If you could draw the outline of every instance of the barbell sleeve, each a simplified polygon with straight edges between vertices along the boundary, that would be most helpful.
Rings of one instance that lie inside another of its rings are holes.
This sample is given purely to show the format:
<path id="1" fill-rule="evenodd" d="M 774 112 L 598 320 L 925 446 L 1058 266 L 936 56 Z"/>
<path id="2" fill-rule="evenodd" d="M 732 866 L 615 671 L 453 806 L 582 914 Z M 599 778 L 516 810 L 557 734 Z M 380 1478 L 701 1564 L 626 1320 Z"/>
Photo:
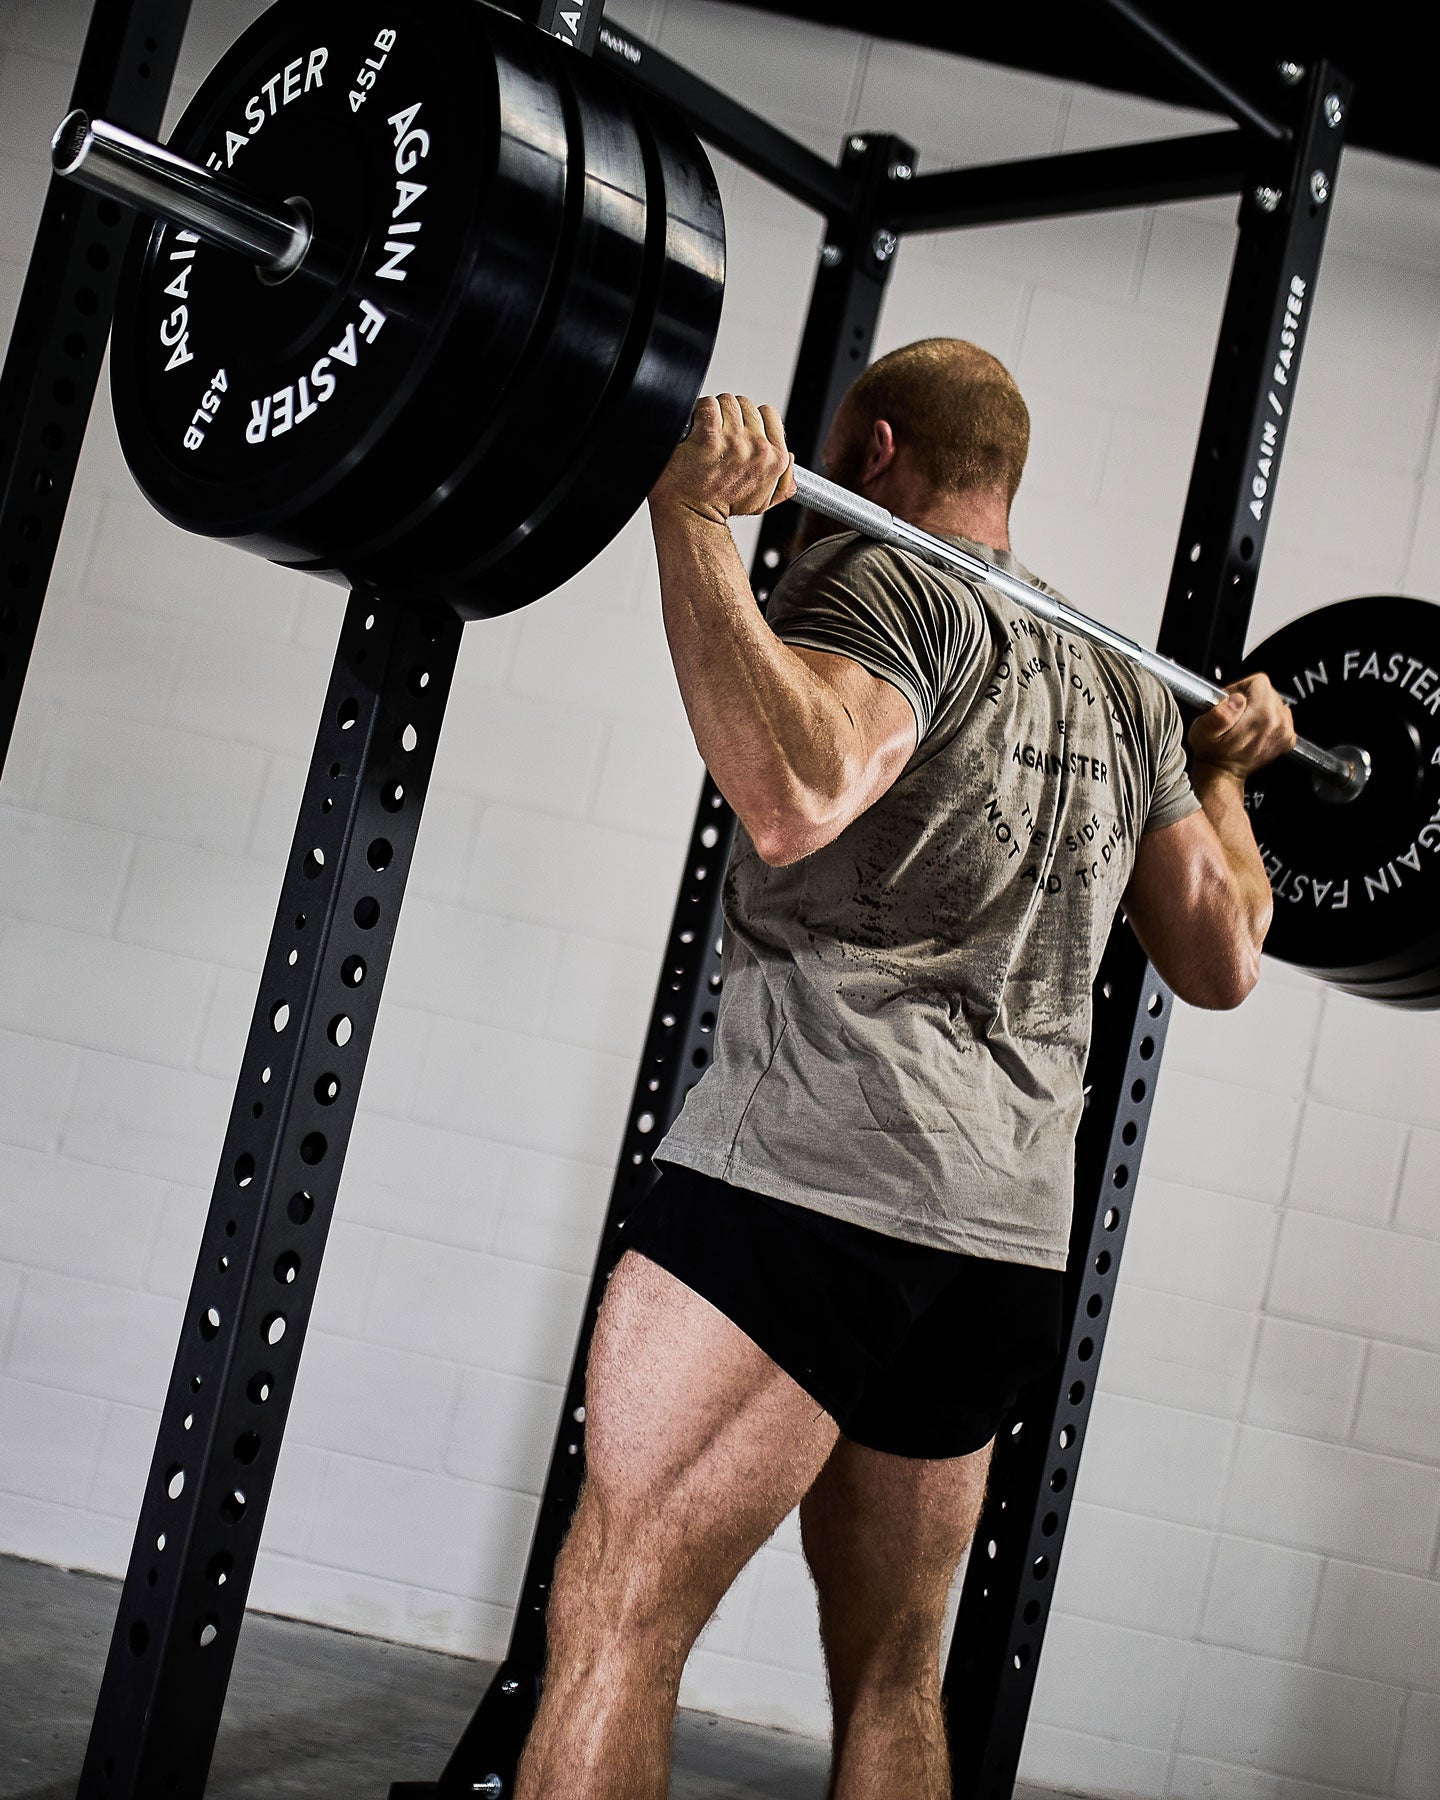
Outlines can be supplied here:
<path id="1" fill-rule="evenodd" d="M 52 141 L 52 163 L 56 172 L 95 192 L 118 201 L 145 214 L 158 216 L 249 258 L 271 279 L 281 280 L 299 267 L 311 244 L 312 223 L 298 205 L 270 206 L 233 183 L 147 140 L 76 109 L 61 124 Z"/>
<path id="2" fill-rule="evenodd" d="M 934 565 L 1000 591 L 1046 621 L 1108 649 L 1150 672 L 1180 699 L 1202 710 L 1223 700 L 1227 690 L 1157 652 L 1142 645 L 961 546 L 896 517 L 886 509 L 803 467 L 795 466 L 796 499 L 806 507 L 875 540 L 905 550 Z M 1307 765 L 1340 801 L 1354 798 L 1363 790 L 1371 769 L 1364 751 L 1333 752 L 1300 737 L 1288 754 Z"/>

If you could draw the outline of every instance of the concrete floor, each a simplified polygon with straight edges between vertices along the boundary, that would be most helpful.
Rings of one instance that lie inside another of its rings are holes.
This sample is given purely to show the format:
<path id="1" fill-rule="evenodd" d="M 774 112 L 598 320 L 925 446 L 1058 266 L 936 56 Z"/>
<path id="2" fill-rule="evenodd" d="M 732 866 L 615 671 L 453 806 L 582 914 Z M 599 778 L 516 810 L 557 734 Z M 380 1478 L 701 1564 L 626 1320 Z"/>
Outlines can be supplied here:
<path id="1" fill-rule="evenodd" d="M 208 1800 L 385 1800 L 392 1780 L 434 1780 L 470 1717 L 490 1670 L 468 1660 L 252 1613 L 242 1634 L 208 1790 Z M 0 1800 L 73 1800 L 118 1602 L 119 1583 L 0 1556 Z M 671 1800 L 824 1800 L 827 1746 L 805 1738 L 696 1713 L 682 1713 L 676 1727 Z M 1014 1800 L 1066 1800 L 1017 1788 Z"/>

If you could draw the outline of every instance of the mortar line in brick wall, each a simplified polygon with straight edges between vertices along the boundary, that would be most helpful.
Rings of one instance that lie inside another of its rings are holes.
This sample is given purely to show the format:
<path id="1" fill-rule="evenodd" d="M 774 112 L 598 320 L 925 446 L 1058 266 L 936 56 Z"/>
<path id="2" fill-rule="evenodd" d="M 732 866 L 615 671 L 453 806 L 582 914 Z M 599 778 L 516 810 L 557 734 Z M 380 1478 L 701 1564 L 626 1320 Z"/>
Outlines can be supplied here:
<path id="1" fill-rule="evenodd" d="M 1075 97 L 1076 89 L 1074 83 L 1066 83 L 1063 87 L 1057 111 L 1056 123 L 1053 129 L 1049 155 L 1056 156 L 1063 154 Z"/>
<path id="2" fill-rule="evenodd" d="M 1302 1653 L 1298 1656 L 1257 1650 L 1212 1639 L 1196 1639 L 1192 1648 L 1220 1651 L 1233 1656 L 1304 1674 L 1311 1674 L 1404 1696 L 1415 1692 L 1430 1693 L 1434 1690 L 1418 1689 L 1405 1682 L 1378 1678 L 1310 1659 Z M 1184 1641 L 1177 1639 L 1166 1639 L 1172 1643 Z M 1346 1788 L 1341 1791 L 1348 1796 L 1351 1790 Z"/>
<path id="3" fill-rule="evenodd" d="M 102 523 L 109 502 L 107 496 L 100 496 L 98 503 L 89 514 L 88 523 L 84 528 L 85 533 L 73 597 L 82 601 L 91 593 Z M 67 519 L 67 527 L 80 509 L 72 507 Z M 87 496 L 80 492 L 81 503 Z"/>
<path id="4" fill-rule="evenodd" d="M 1360 1449 L 1364 1447 L 1357 1443 L 1355 1436 L 1359 1423 L 1361 1406 L 1369 1373 L 1369 1367 L 1375 1340 L 1372 1336 L 1361 1339 L 1362 1349 L 1358 1375 L 1345 1429 L 1345 1440 L 1350 1446 Z"/>
<path id="5" fill-rule="evenodd" d="M 194 1196 L 192 1203 L 196 1216 L 197 1228 L 203 1220 L 205 1201 L 200 1189 L 184 1189 L 181 1184 L 169 1183 L 166 1187 L 150 1232 L 142 1264 L 142 1280 L 145 1292 L 183 1301 L 184 1295 L 163 1295 L 153 1284 L 157 1264 L 162 1254 L 162 1246 L 169 1234 L 168 1223 L 177 1190 Z M 76 1158 L 66 1158 L 71 1161 L 81 1160 Z M 86 1164 L 91 1168 L 98 1165 Z M 198 1242 L 198 1228 L 195 1236 Z"/>
<path id="6" fill-rule="evenodd" d="M 616 727 L 621 722 L 612 715 L 602 719 L 599 737 L 591 760 L 591 764 L 585 784 L 585 795 L 582 815 L 586 821 L 596 825 L 600 829 L 607 829 L 594 816 L 600 795 L 607 761 L 614 740 Z"/>
<path id="7" fill-rule="evenodd" d="M 102 1403 L 102 1415 L 100 1428 L 84 1487 L 85 1503 L 84 1510 L 105 1516 L 103 1508 L 97 1502 L 96 1490 L 99 1486 L 105 1458 L 106 1437 L 117 1408 L 126 1403 L 111 1400 Z M 146 1424 L 158 1422 L 158 1414 Z M 131 1412 L 138 1409 L 126 1408 Z"/>
<path id="8" fill-rule="evenodd" d="M 1405 1468 L 1412 1468 L 1440 1474 L 1440 1463 L 1422 1456 L 1407 1456 L 1393 1451 L 1355 1445 L 1342 1438 L 1323 1438 L 1302 1430 L 1238 1420 L 1236 1424 L 1246 1430 L 1361 1456 L 1368 1462 L 1393 1464 Z M 1212 1419 L 1216 1415 L 1195 1415 Z M 1306 1546 L 1296 1544 L 1291 1547 L 1302 1549 Z"/>
<path id="9" fill-rule="evenodd" d="M 860 41 L 843 118 L 843 130 L 846 135 L 861 128 L 859 111 L 868 76 L 874 39 L 864 34 Z"/>
<path id="10" fill-rule="evenodd" d="M 1440 376 L 1432 380 L 1432 395 L 1429 424 L 1425 435 L 1417 478 L 1417 489 L 1423 491 L 1425 476 L 1435 453 L 1437 432 L 1440 428 Z M 1407 548 L 1406 562 L 1407 568 L 1414 555 L 1415 524 L 1412 524 L 1411 536 Z M 1417 495 L 1417 520 L 1418 524 L 1418 499 Z"/>
<path id="11" fill-rule="evenodd" d="M 219 1002 L 222 982 L 222 967 L 209 962 L 204 995 L 198 1011 L 198 1017 L 194 1028 L 187 1067 L 199 1071 L 206 1041 L 215 1018 L 216 1007 Z M 258 990 L 260 976 L 257 971 L 255 982 Z"/>
<path id="12" fill-rule="evenodd" d="M 162 699 L 161 724 L 171 724 L 180 692 L 185 655 L 190 646 L 193 635 L 193 622 L 185 620 L 177 621 L 168 621 L 172 634 L 170 647 L 172 660 Z M 151 619 L 152 615 L 137 611 L 129 615 L 141 619 Z"/>
<path id="13" fill-rule="evenodd" d="M 1415 1146 L 1416 1132 L 1424 1128 L 1411 1124 L 1406 1127 L 1406 1136 L 1396 1176 L 1386 1225 L 1388 1229 L 1398 1229 L 1397 1220 L 1409 1170 L 1410 1159 Z"/>
<path id="14" fill-rule="evenodd" d="M 1325 1555 L 1320 1558 L 1321 1564 L 1301 1641 L 1303 1666 L 1324 1669 L 1325 1665 L 1313 1655 L 1313 1646 L 1320 1614 L 1321 1598 L 1329 1571 L 1334 1561 L 1347 1559 L 1335 1559 Z M 1333 1673 L 1344 1673 L 1340 1671 L 1329 1670 Z M 1361 1564 L 1356 1566 L 1365 1567 L 1370 1566 Z"/>
<path id="15" fill-rule="evenodd" d="M 1143 210 L 1135 248 L 1132 253 L 1129 287 L 1126 297 L 1134 307 L 1138 305 L 1143 288 L 1143 278 L 1155 227 L 1157 209 L 1152 207 Z"/>
<path id="16" fill-rule="evenodd" d="M 1012 369 L 1018 368 L 1024 349 L 1035 298 L 1040 285 L 1033 281 L 1023 281 L 1021 285 L 1021 300 L 1012 336 L 1008 366 Z"/>
<path id="17" fill-rule="evenodd" d="M 1385 1793 L 1390 1796 L 1396 1793 L 1400 1770 L 1400 1759 L 1403 1751 L 1411 1701 L 1416 1690 L 1407 1689 L 1402 1698 L 1399 1721 L 1389 1765 Z"/>
<path id="18" fill-rule="evenodd" d="M 127 839 L 108 923 L 108 936 L 117 942 L 134 942 L 120 935 L 120 927 L 136 876 L 140 855 L 140 847 L 144 834 L 133 831 L 118 833 Z"/>
<path id="19" fill-rule="evenodd" d="M 701 1653 L 723 1663 L 739 1668 L 752 1671 L 765 1671 L 815 1682 L 824 1691 L 826 1679 L 821 1675 L 812 1674 L 810 1670 L 744 1653 L 710 1649 L 704 1646 L 699 1646 Z"/>
<path id="20" fill-rule="evenodd" d="M 338 1574 L 349 1580 L 362 1580 L 401 1603 L 416 1599 L 438 1603 L 442 1606 L 484 1608 L 497 1613 L 497 1624 L 513 1610 L 513 1604 L 466 1596 L 412 1582 L 401 1582 L 366 1571 L 335 1565 L 315 1565 L 299 1554 L 262 1546 L 257 1563 L 315 1569 L 327 1575 Z M 500 1660 L 504 1647 L 503 1637 L 499 1638 L 493 1651 L 450 1650 L 418 1637 L 396 1637 L 387 1632 L 368 1631 L 356 1626 L 315 1619 L 312 1615 L 280 1611 L 268 1605 L 248 1605 L 246 1614 L 291 1621 L 348 1636 L 411 1647 L 468 1660 L 493 1663 Z"/>

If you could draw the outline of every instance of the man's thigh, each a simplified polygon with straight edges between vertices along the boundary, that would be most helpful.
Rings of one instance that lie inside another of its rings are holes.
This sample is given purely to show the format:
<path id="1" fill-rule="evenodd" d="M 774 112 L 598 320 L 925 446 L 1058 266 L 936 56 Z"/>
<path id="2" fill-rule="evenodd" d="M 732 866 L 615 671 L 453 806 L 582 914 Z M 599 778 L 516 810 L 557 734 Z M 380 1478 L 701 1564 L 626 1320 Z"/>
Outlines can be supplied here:
<path id="1" fill-rule="evenodd" d="M 807 1491 L 835 1444 L 838 1429 L 827 1413 L 723 1314 L 655 1263 L 632 1251 L 623 1256 L 609 1284 L 596 1328 L 587 1375 L 587 1504 L 600 1510 L 618 1560 L 678 1573 L 714 1604 L 745 1562 Z"/>
<path id="2" fill-rule="evenodd" d="M 858 1617 L 868 1617 L 877 1629 L 906 1617 L 942 1615 L 957 1567 L 974 1534 L 982 1505 L 992 1445 L 963 1456 L 933 1460 L 893 1455 L 840 1439 L 801 1507 L 804 1546 L 822 1596 Z"/>

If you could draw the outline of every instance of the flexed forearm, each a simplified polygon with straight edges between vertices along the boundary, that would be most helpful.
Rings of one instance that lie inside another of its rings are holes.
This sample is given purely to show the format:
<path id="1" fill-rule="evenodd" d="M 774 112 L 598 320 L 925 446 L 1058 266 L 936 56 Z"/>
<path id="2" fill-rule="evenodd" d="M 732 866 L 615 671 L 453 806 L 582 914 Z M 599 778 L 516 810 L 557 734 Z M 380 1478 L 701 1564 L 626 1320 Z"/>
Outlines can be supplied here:
<path id="1" fill-rule="evenodd" d="M 1192 769 L 1192 786 L 1219 840 L 1230 875 L 1240 924 L 1258 958 L 1273 915 L 1273 896 L 1244 803 L 1245 778 L 1229 768 L 1199 761 Z"/>

